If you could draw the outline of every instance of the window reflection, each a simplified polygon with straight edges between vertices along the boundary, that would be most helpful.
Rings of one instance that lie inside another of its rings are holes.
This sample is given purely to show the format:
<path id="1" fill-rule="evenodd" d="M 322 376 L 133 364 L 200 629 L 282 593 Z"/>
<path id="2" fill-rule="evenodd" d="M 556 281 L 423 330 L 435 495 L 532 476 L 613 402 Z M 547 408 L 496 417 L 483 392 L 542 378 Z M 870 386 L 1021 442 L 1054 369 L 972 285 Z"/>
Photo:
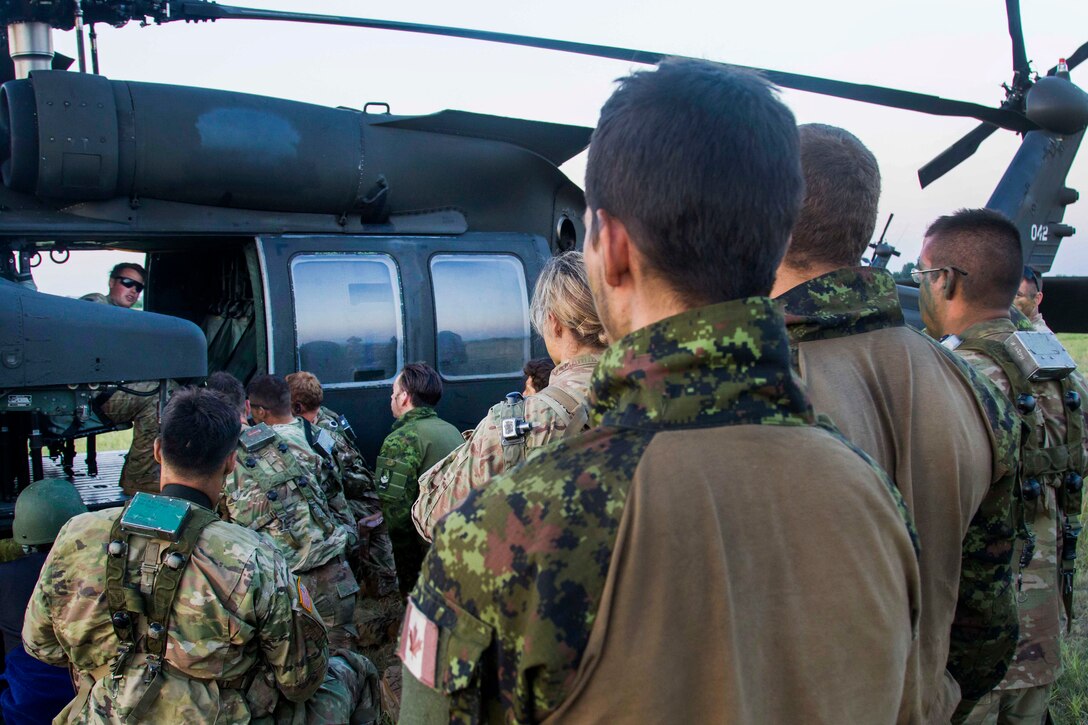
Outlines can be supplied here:
<path id="1" fill-rule="evenodd" d="M 394 262 L 388 256 L 373 254 L 324 254 L 296 256 L 291 263 L 295 310 L 299 368 L 314 373 L 326 386 L 357 383 L 382 384 L 391 382 L 403 363 L 402 324 L 399 280 Z"/>
<path id="2" fill-rule="evenodd" d="M 519 258 L 511 255 L 437 255 L 430 261 L 435 303 L 437 330 L 436 342 L 438 370 L 446 379 L 521 376 L 521 368 L 530 355 L 528 303 L 524 270 Z"/>

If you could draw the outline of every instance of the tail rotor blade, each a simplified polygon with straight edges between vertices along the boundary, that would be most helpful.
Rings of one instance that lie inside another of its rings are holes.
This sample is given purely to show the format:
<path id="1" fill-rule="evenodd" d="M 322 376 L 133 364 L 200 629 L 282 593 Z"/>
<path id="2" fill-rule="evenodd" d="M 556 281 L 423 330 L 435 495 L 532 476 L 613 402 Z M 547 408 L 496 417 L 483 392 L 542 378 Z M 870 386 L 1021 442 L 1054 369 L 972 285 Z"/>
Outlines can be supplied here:
<path id="1" fill-rule="evenodd" d="M 922 189 L 954 168 L 975 153 L 982 142 L 995 132 L 999 127 L 989 123 L 982 123 L 924 166 L 918 172 L 919 179 Z"/>

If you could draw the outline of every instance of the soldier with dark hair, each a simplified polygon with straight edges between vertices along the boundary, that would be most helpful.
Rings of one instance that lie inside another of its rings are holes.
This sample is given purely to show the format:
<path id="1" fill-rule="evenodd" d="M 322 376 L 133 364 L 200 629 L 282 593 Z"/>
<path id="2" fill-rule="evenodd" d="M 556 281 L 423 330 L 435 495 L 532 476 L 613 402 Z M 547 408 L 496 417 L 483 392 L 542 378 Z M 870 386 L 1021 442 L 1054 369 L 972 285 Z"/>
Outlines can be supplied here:
<path id="1" fill-rule="evenodd" d="M 523 395 L 527 396 L 532 395 L 544 389 L 548 384 L 552 372 L 556 365 L 549 357 L 529 360 L 523 368 L 523 372 L 526 377 Z"/>
<path id="2" fill-rule="evenodd" d="M 920 308 L 927 330 L 993 381 L 1014 404 L 1026 429 L 1019 482 L 1024 526 L 1016 550 L 1019 572 L 1015 589 L 1018 598 L 1020 631 L 1015 657 L 997 688 L 985 695 L 966 721 L 973 723 L 1041 723 L 1047 716 L 1049 691 L 1060 670 L 1060 614 L 1064 598 L 1068 618 L 1072 616 L 1073 569 L 1080 524 L 1082 478 L 1088 474 L 1088 455 L 1083 380 L 1069 371 L 1041 375 L 1017 362 L 1025 357 L 1011 353 L 1010 343 L 1030 352 L 1039 336 L 1052 336 L 1046 350 L 1058 344 L 1051 333 L 1019 331 L 1009 313 L 1023 273 L 1019 230 L 1007 217 L 990 209 L 966 209 L 937 219 L 928 229 L 915 274 L 920 284 Z"/>
<path id="3" fill-rule="evenodd" d="M 1043 299 L 1043 279 L 1039 273 L 1029 266 L 1025 266 L 1020 284 L 1014 299 L 1014 305 L 1027 319 L 1035 330 L 1043 332 L 1051 332 L 1044 319 L 1040 309 Z"/>
<path id="4" fill-rule="evenodd" d="M 921 721 L 916 682 L 907 676 L 916 656 L 913 634 L 920 606 L 916 541 L 901 498 L 884 473 L 826 424 L 819 424 L 793 373 L 782 316 L 768 294 L 802 200 L 796 121 L 765 80 L 749 72 L 699 61 L 669 61 L 625 78 L 604 107 L 588 151 L 585 263 L 597 310 L 610 339 L 590 382 L 590 431 L 552 444 L 479 490 L 437 524 L 433 547 L 409 602 L 400 647 L 405 672 L 402 722 L 610 722 L 881 723 Z"/>
<path id="5" fill-rule="evenodd" d="M 377 488 L 392 541 L 398 578 L 402 592 L 407 592 L 415 582 L 428 545 L 417 533 L 412 521 L 411 510 L 419 493 L 418 477 L 463 443 L 462 434 L 453 426 L 438 416 L 434 408 L 441 398 L 442 384 L 440 376 L 431 366 L 421 362 L 405 365 L 393 382 L 390 405 L 395 421 L 379 452 L 375 472 Z"/>
<path id="6" fill-rule="evenodd" d="M 115 509 L 78 515 L 61 528 L 27 610 L 23 639 L 28 652 L 45 663 L 72 667 L 79 678 L 80 690 L 57 721 L 96 722 L 123 716 L 133 722 L 205 722 L 216 713 L 225 722 L 248 722 L 270 715 L 279 696 L 295 702 L 306 700 L 321 687 L 328 664 L 327 636 L 304 585 L 291 575 L 282 556 L 256 533 L 218 519 L 212 508 L 235 464 L 234 449 L 240 426 L 236 412 L 214 391 L 188 390 L 177 393 L 166 409 L 154 452 L 162 467 L 162 495 L 140 493 L 121 512 Z"/>
<path id="7" fill-rule="evenodd" d="M 856 136 L 841 128 L 808 123 L 799 129 L 806 198 L 772 292 L 784 308 L 794 365 L 805 382 L 816 411 L 830 416 L 846 435 L 889 473 L 913 513 L 921 542 L 922 613 L 918 678 L 925 722 L 948 721 L 961 698 L 977 699 L 997 683 L 1011 658 L 1016 636 L 1016 608 L 1011 594 L 1013 530 L 1011 517 L 1019 436 L 1014 414 L 1003 397 L 984 378 L 906 325 L 891 274 L 859 263 L 876 225 L 881 178 L 875 157 Z"/>
<path id="8" fill-rule="evenodd" d="M 347 561 L 347 554 L 357 539 L 354 521 L 346 522 L 333 511 L 334 505 L 328 500 L 321 478 L 332 473 L 324 469 L 321 457 L 308 442 L 302 422 L 292 414 L 290 388 L 281 376 L 259 375 L 250 381 L 247 391 L 249 406 L 255 425 L 246 428 L 236 444 L 238 465 L 228 477 L 221 501 L 221 507 L 232 521 L 266 534 L 285 556 L 291 571 L 300 577 L 313 595 L 315 604 L 329 630 L 330 643 L 336 649 L 353 649 L 357 633 L 354 622 L 355 596 L 360 589 Z"/>

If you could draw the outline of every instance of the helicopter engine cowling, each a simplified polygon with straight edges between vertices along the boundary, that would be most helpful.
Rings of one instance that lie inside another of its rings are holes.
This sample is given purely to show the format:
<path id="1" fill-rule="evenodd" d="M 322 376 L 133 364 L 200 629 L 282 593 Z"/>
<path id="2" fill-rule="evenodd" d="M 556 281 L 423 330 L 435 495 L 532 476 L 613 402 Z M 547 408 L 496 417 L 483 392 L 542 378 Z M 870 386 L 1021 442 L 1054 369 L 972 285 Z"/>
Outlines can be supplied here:
<path id="1" fill-rule="evenodd" d="M 379 205 L 385 179 L 366 170 L 367 125 L 359 112 L 232 92 L 111 80 L 99 76 L 53 71 L 34 71 L 28 80 L 9 81 L 0 90 L 0 158 L 4 185 L 45 199 L 83 201 L 123 197 L 147 197 L 206 205 L 295 212 L 348 213 Z"/>

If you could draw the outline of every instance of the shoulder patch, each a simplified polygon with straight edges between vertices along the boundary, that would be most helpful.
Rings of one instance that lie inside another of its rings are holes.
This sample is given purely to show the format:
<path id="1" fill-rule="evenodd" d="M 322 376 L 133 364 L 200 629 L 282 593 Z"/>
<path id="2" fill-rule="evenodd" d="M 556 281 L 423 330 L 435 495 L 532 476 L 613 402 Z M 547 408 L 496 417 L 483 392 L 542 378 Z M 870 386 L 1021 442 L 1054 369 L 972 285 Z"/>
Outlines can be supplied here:
<path id="1" fill-rule="evenodd" d="M 300 578 L 296 578 L 296 585 L 299 604 L 302 609 L 309 613 L 313 614 L 313 602 L 308 590 Z"/>
<path id="2" fill-rule="evenodd" d="M 397 654 L 408 670 L 419 681 L 432 689 L 436 687 L 436 671 L 439 627 L 417 608 L 413 600 L 409 598 L 407 610 L 402 628 Z"/>

